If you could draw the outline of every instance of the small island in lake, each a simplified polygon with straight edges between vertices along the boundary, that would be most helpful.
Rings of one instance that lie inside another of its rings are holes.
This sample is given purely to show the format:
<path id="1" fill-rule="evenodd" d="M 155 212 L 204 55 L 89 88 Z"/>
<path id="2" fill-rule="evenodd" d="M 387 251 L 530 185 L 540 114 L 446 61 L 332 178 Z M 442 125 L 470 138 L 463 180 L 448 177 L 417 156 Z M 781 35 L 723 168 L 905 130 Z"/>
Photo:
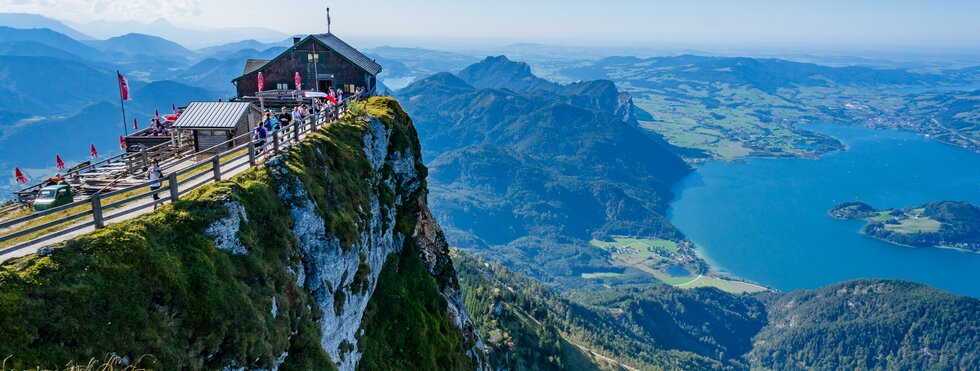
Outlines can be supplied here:
<path id="1" fill-rule="evenodd" d="M 980 208 L 967 202 L 940 201 L 902 209 L 892 209 L 878 210 L 863 202 L 847 202 L 838 205 L 827 212 L 832 218 L 845 220 L 856 219 L 869 221 L 862 229 L 862 233 L 895 244 L 918 247 L 943 247 L 960 249 L 980 253 Z"/>

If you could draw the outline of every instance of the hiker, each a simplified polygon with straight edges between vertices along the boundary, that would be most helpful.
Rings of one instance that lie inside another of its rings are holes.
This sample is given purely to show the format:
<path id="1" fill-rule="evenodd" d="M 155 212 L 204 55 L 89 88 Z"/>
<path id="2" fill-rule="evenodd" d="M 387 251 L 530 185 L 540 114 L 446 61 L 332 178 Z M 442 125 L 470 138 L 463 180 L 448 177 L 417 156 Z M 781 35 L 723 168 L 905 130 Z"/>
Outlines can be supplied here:
<path id="1" fill-rule="evenodd" d="M 267 131 L 271 131 L 274 129 L 273 126 L 272 114 L 270 110 L 266 110 L 261 126 L 264 126 Z"/>
<path id="2" fill-rule="evenodd" d="M 159 121 L 155 118 L 151 119 L 149 134 L 151 136 L 157 136 L 161 134 L 162 132 Z"/>
<path id="3" fill-rule="evenodd" d="M 162 169 L 159 164 L 158 160 L 153 160 L 152 165 L 148 171 L 146 175 L 149 181 L 149 187 L 151 192 L 157 191 L 161 188 L 163 175 Z M 159 205 L 160 196 L 158 192 L 153 194 L 154 206 L 153 207 L 155 211 Z"/>
<path id="4" fill-rule="evenodd" d="M 297 123 L 302 122 L 303 118 L 303 113 L 302 115 L 301 107 L 298 106 L 293 109 L 292 116 L 292 120 Z"/>
<path id="5" fill-rule="evenodd" d="M 292 120 L 291 116 L 288 111 L 286 107 L 282 107 L 281 112 L 278 116 L 278 119 L 282 126 L 287 127 L 289 126 Z"/>
<path id="6" fill-rule="evenodd" d="M 63 176 L 59 173 L 56 174 L 56 175 L 47 179 L 46 181 L 48 184 L 46 185 L 57 185 L 65 183 L 65 177 Z"/>
<path id="7" fill-rule="evenodd" d="M 263 153 L 265 144 L 268 137 L 268 131 L 265 126 L 261 125 L 257 125 L 254 131 L 253 140 L 257 155 Z"/>

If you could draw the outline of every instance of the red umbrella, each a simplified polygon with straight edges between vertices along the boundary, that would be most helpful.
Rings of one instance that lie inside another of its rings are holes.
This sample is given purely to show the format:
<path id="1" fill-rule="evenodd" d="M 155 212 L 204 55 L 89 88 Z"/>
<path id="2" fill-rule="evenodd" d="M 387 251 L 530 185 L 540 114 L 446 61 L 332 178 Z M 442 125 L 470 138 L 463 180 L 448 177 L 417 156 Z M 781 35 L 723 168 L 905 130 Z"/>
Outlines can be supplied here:
<path id="1" fill-rule="evenodd" d="M 172 104 L 172 108 L 173 114 L 177 115 L 177 110 L 175 104 Z"/>
<path id="2" fill-rule="evenodd" d="M 122 150 L 126 150 L 126 143 L 122 135 L 119 138 L 120 149 Z M 97 154 L 93 156 L 97 158 Z M 94 146 L 93 148 L 93 154 L 94 152 Z"/>
<path id="3" fill-rule="evenodd" d="M 58 170 L 65 170 L 65 164 L 62 160 L 59 155 L 56 155 L 56 166 Z"/>
<path id="4" fill-rule="evenodd" d="M 90 153 L 92 158 L 98 158 L 99 156 L 94 144 L 91 144 L 90 149 Z"/>
<path id="5" fill-rule="evenodd" d="M 296 90 L 301 90 L 302 79 L 301 78 L 300 74 L 297 72 L 296 71 L 294 79 L 296 88 Z"/>
<path id="6" fill-rule="evenodd" d="M 19 183 L 25 184 L 29 181 L 28 179 L 21 171 L 18 167 L 15 167 L 15 173 L 16 181 Z"/>
<path id="7" fill-rule="evenodd" d="M 138 125 L 137 120 L 135 117 L 133 123 L 134 121 L 133 127 L 134 131 L 137 131 L 138 129 Z"/>
<path id="8" fill-rule="evenodd" d="M 264 91 L 264 78 L 262 72 L 259 72 L 258 75 L 257 80 L 258 78 L 258 91 L 260 92 Z"/>
<path id="9" fill-rule="evenodd" d="M 155 110 L 155 118 L 158 122 L 160 118 L 159 112 L 158 110 Z"/>

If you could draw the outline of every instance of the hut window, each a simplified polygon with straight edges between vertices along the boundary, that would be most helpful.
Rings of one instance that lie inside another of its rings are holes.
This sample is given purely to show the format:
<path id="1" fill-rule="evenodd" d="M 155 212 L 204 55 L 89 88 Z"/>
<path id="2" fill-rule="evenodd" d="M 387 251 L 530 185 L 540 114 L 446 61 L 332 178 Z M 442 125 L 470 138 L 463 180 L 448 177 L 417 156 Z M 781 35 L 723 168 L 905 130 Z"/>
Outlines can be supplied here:
<path id="1" fill-rule="evenodd" d="M 277 85 L 276 85 L 278 90 L 288 90 L 288 84 L 284 83 L 277 83 Z"/>
<path id="2" fill-rule="evenodd" d="M 320 59 L 321 60 L 326 58 L 321 55 L 324 53 L 308 53 L 307 56 L 306 63 L 320 63 Z"/>

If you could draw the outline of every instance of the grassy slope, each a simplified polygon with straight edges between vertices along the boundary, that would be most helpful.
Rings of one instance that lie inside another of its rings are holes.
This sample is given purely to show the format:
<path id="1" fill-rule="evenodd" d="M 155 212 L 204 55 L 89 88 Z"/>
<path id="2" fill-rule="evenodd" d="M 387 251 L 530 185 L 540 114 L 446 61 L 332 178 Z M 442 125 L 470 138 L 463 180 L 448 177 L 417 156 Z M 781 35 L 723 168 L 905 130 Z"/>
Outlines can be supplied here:
<path id="1" fill-rule="evenodd" d="M 70 241 L 47 258 L 31 256 L 0 265 L 0 342 L 0 354 L 15 368 L 40 366 L 59 367 L 73 361 L 83 363 L 111 352 L 135 358 L 148 354 L 142 365 L 157 368 L 219 368 L 227 364 L 268 369 L 284 350 L 290 351 L 283 369 L 328 369 L 334 366 L 319 345 L 318 311 L 311 295 L 298 286 L 285 269 L 299 262 L 300 253 L 292 233 L 288 207 L 276 194 L 280 184 L 292 184 L 295 176 L 309 190 L 326 222 L 327 233 L 338 235 L 347 247 L 359 233 L 368 187 L 366 175 L 371 172 L 362 149 L 365 125 L 352 119 L 329 125 L 287 156 L 283 164 L 290 172 L 274 171 L 267 167 L 254 168 L 237 177 L 193 192 L 182 200 L 159 211 Z M 228 200 L 240 202 L 249 216 L 238 235 L 250 252 L 244 256 L 214 249 L 213 240 L 205 235 L 205 228 L 229 212 L 221 205 Z M 387 124 L 396 124 L 400 136 L 393 145 L 417 147 L 414 128 L 393 99 L 374 99 L 361 111 L 376 114 Z M 444 328 L 448 320 L 441 309 L 414 313 L 433 317 L 418 319 L 425 334 L 433 326 Z M 434 278 L 417 274 L 400 278 L 407 285 L 432 286 Z M 381 307 L 387 310 L 408 298 L 401 296 Z M 430 290 L 416 296 L 431 300 L 441 299 Z M 273 297 L 278 305 L 278 316 L 271 315 Z M 393 195 L 382 196 L 382 202 L 393 202 Z M 406 254 L 401 260 L 411 264 L 413 259 Z M 379 293 L 389 288 L 379 284 Z M 372 343 L 385 343 L 380 337 Z M 324 167 L 331 171 L 312 171 Z"/>

